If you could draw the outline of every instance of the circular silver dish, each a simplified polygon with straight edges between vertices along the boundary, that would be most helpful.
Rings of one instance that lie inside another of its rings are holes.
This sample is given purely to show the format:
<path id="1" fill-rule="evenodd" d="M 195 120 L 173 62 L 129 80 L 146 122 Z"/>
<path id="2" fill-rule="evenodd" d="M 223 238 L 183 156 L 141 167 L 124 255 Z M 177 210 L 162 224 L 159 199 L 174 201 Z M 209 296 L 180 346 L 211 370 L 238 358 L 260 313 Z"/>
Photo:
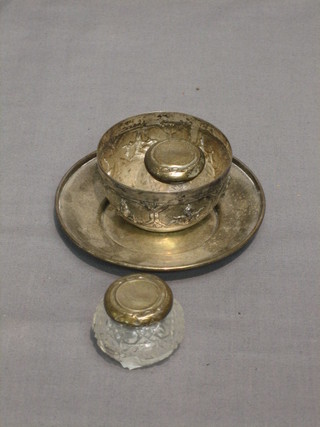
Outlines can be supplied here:
<path id="1" fill-rule="evenodd" d="M 202 266 L 225 259 L 245 246 L 257 232 L 263 220 L 266 206 L 263 188 L 254 173 L 240 160 L 233 158 L 228 188 L 218 204 L 207 217 L 193 227 L 180 231 L 165 233 L 153 233 L 136 227 L 123 219 L 105 197 L 105 189 L 97 167 L 96 152 L 88 155 L 74 164 L 62 179 L 57 189 L 55 204 L 57 218 L 63 230 L 78 247 L 97 258 L 118 265 L 147 271 L 165 271 L 184 270 Z"/>

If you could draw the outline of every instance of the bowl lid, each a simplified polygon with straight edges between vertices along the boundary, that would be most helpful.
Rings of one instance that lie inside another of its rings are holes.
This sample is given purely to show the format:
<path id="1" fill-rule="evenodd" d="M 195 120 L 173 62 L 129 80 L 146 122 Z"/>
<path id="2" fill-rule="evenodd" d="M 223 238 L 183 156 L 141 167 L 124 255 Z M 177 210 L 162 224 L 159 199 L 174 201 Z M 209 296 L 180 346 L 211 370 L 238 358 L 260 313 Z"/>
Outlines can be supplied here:
<path id="1" fill-rule="evenodd" d="M 170 312 L 173 302 L 173 297 L 172 292 L 168 285 L 162 280 L 156 276 L 150 274 L 140 273 L 122 277 L 113 282 L 107 290 L 104 297 L 104 303 L 107 314 L 116 321 L 131 326 L 138 326 L 147 325 L 162 320 Z"/>
<path id="2" fill-rule="evenodd" d="M 205 164 L 205 157 L 201 149 L 197 146 L 185 140 L 166 140 L 157 142 L 150 147 L 146 153 L 145 158 L 145 165 L 150 174 L 159 181 L 168 182 L 186 182 L 198 176 L 203 169 Z"/>

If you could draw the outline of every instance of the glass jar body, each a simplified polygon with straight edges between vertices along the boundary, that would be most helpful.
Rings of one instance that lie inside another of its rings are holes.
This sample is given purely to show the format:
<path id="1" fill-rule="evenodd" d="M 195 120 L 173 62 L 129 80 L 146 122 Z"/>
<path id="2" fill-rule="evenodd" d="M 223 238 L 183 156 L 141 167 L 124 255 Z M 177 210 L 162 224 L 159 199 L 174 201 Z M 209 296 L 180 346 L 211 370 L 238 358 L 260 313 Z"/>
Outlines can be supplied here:
<path id="1" fill-rule="evenodd" d="M 158 362 L 170 356 L 182 341 L 184 334 L 184 319 L 183 310 L 180 304 L 174 299 L 172 308 L 168 315 L 162 320 L 149 325 L 139 326 L 129 326 L 115 321 L 106 313 L 103 301 L 102 299 L 97 307 L 93 320 L 92 328 L 99 347 L 102 351 L 114 359 L 121 363 L 122 366 L 129 369 L 133 369 L 153 364 Z"/>

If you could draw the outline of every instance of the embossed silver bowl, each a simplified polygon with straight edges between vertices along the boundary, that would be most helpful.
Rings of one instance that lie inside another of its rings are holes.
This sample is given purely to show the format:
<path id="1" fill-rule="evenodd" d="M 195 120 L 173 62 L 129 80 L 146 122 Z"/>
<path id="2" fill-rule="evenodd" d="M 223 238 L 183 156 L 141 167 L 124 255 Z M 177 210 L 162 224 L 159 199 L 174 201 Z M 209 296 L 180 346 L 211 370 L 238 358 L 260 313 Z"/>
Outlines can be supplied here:
<path id="1" fill-rule="evenodd" d="M 161 112 L 143 114 L 126 119 L 111 127 L 102 137 L 98 145 L 97 158 L 98 168 L 103 180 L 108 200 L 122 217 L 139 228 L 151 231 L 162 232 L 176 231 L 192 226 L 207 216 L 218 202 L 226 186 L 229 172 L 232 162 L 232 149 L 227 139 L 216 127 L 201 119 L 182 113 Z"/>

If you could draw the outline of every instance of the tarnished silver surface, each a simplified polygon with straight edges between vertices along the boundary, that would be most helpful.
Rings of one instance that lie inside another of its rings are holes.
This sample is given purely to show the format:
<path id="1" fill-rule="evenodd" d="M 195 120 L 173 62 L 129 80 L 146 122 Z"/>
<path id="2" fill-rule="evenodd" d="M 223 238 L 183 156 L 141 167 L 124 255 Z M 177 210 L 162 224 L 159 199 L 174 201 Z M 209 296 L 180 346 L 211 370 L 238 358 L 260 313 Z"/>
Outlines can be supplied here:
<path id="1" fill-rule="evenodd" d="M 56 213 L 63 229 L 76 245 L 96 257 L 114 264 L 145 270 L 159 271 L 182 270 L 200 266 L 220 260 L 234 253 L 245 245 L 257 231 L 263 219 L 265 208 L 264 192 L 259 182 L 252 172 L 239 160 L 234 159 L 230 171 L 230 181 L 224 196 L 215 208 L 199 223 L 185 230 L 167 233 L 156 233 L 142 230 L 122 219 L 106 199 L 104 186 L 97 168 L 96 153 L 94 152 L 77 162 L 62 179 L 56 194 Z"/>
<path id="2" fill-rule="evenodd" d="M 106 291 L 104 299 L 104 303 L 107 314 L 115 321 L 132 326 L 139 326 L 151 324 L 163 320 L 168 314 L 171 309 L 173 301 L 173 296 L 169 285 L 157 276 L 145 273 L 139 273 L 121 277 L 112 283 Z"/>
<path id="3" fill-rule="evenodd" d="M 192 226 L 209 214 L 217 203 L 225 188 L 232 161 L 232 150 L 227 138 L 216 127 L 201 119 L 182 113 L 160 112 L 162 113 L 148 113 L 128 118 L 111 127 L 102 137 L 99 144 L 97 154 L 98 168 L 103 180 L 107 197 L 110 203 L 126 221 L 142 229 L 157 232 L 177 231 Z"/>
<path id="4" fill-rule="evenodd" d="M 166 140 L 157 142 L 147 150 L 144 161 L 148 171 L 157 179 L 161 181 L 170 183 L 175 182 L 184 182 L 193 179 L 200 174 L 204 167 L 205 163 L 205 157 L 203 152 L 199 147 L 184 140 L 175 140 L 174 141 Z"/>

